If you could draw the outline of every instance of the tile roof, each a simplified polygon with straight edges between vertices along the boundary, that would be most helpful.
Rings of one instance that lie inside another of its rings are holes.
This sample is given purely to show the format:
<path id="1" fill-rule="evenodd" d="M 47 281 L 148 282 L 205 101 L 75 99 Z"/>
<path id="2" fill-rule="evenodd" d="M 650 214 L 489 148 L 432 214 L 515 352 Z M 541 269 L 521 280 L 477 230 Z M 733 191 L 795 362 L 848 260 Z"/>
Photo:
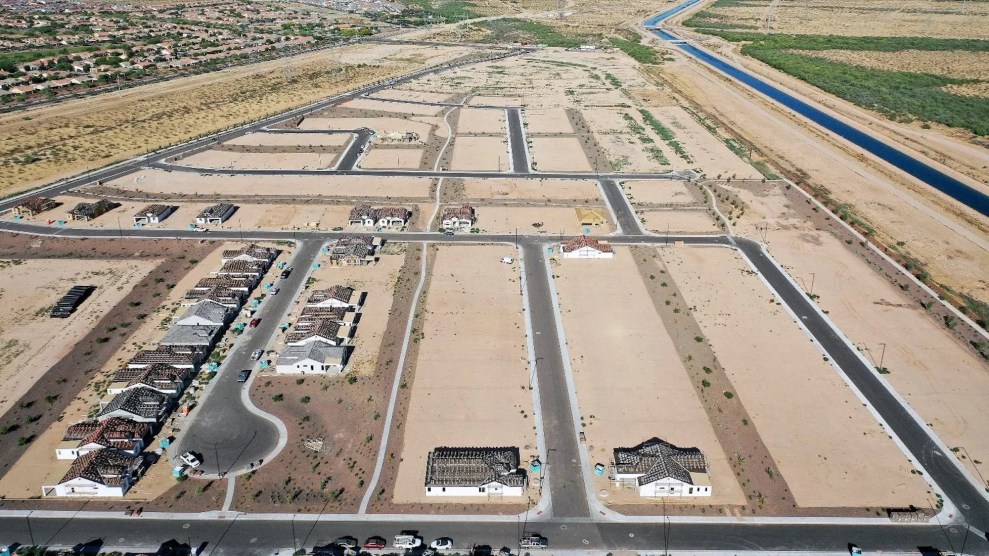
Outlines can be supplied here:
<path id="1" fill-rule="evenodd" d="M 130 477 L 132 470 L 137 463 L 136 458 L 128 457 L 115 450 L 107 449 L 102 449 L 91 452 L 76 459 L 66 474 L 58 483 L 61 484 L 78 478 L 82 478 L 108 486 L 120 486 Z"/>
<path id="2" fill-rule="evenodd" d="M 160 345 L 169 346 L 177 345 L 182 346 L 211 346 L 222 333 L 222 327 L 214 325 L 174 325 L 159 342 Z"/>
<path id="3" fill-rule="evenodd" d="M 370 219 L 377 220 L 377 214 L 370 204 L 359 204 L 353 208 L 350 213 L 350 220 L 361 220 Z"/>
<path id="4" fill-rule="evenodd" d="M 344 361 L 348 348 L 340 346 L 334 346 L 318 340 L 302 345 L 288 346 L 279 354 L 277 365 L 293 365 L 302 360 L 310 359 L 325 364 L 337 364 Z"/>
<path id="5" fill-rule="evenodd" d="M 207 207 L 199 214 L 198 218 L 221 218 L 236 207 L 234 205 L 227 203 L 219 203 L 221 204 L 212 205 Z"/>
<path id="6" fill-rule="evenodd" d="M 31 197 L 21 202 L 17 207 L 18 209 L 27 210 L 36 213 L 48 210 L 55 207 L 58 203 L 54 199 L 42 197 Z"/>
<path id="7" fill-rule="evenodd" d="M 93 203 L 81 202 L 76 205 L 69 213 L 75 217 L 86 218 L 95 218 L 121 205 L 106 199 L 101 199 Z"/>
<path id="8" fill-rule="evenodd" d="M 120 418 L 112 418 L 101 422 L 97 421 L 82 422 L 69 426 L 62 440 L 69 441 L 78 440 L 80 446 L 95 444 L 108 448 L 113 448 L 126 451 L 132 451 L 139 441 L 146 439 L 151 434 L 151 427 L 146 423 L 138 423 Z"/>
<path id="9" fill-rule="evenodd" d="M 142 368 L 126 368 L 115 371 L 113 382 L 126 382 L 128 386 L 144 385 L 157 390 L 169 390 L 174 389 L 177 383 L 184 384 L 188 379 L 190 374 L 189 369 L 183 369 L 160 363 L 156 363 Z"/>
<path id="10" fill-rule="evenodd" d="M 707 473 L 708 468 L 706 458 L 698 448 L 680 448 L 656 438 L 652 438 L 635 447 L 614 449 L 615 471 L 619 474 L 642 474 L 637 479 L 639 486 L 668 478 L 673 478 L 687 484 L 693 484 L 690 473 Z"/>
<path id="11" fill-rule="evenodd" d="M 122 411 L 143 418 L 157 420 L 164 416 L 164 412 L 168 409 L 170 402 L 168 395 L 149 388 L 140 387 L 122 392 L 113 398 L 100 414 L 101 417 L 117 411 Z"/>
<path id="12" fill-rule="evenodd" d="M 297 324 L 296 329 L 286 337 L 286 343 L 294 343 L 304 341 L 317 336 L 330 341 L 336 341 L 341 328 L 339 323 L 330 319 L 318 319 L 313 321 L 302 323 L 301 327 Z"/>
<path id="13" fill-rule="evenodd" d="M 520 462 L 519 449 L 514 447 L 494 448 L 459 448 L 439 447 L 428 454 L 425 484 L 427 487 L 462 486 L 481 486 L 495 482 L 508 486 L 524 486 L 528 483 L 525 471 L 519 468 Z"/>
<path id="14" fill-rule="evenodd" d="M 594 249 L 600 252 L 612 252 L 613 250 L 611 245 L 607 243 L 603 243 L 584 235 L 573 238 L 563 243 L 562 246 L 564 252 L 572 252 L 587 247 Z"/>
<path id="15" fill-rule="evenodd" d="M 221 255 L 221 260 L 226 260 L 231 259 L 245 255 L 254 259 L 261 260 L 270 261 L 277 257 L 277 250 L 259 246 L 255 244 L 250 244 L 239 249 L 231 250 L 224 250 Z"/>
<path id="16" fill-rule="evenodd" d="M 326 289 L 314 290 L 307 301 L 308 304 L 317 304 L 327 300 L 332 299 L 345 303 L 349 303 L 353 295 L 355 290 L 347 286 L 335 285 Z"/>
<path id="17" fill-rule="evenodd" d="M 151 204 L 143 208 L 134 215 L 136 217 L 145 217 L 150 215 L 159 217 L 170 210 L 172 207 L 168 205 L 158 204 Z"/>
<path id="18" fill-rule="evenodd" d="M 134 357 L 130 360 L 130 364 L 143 365 L 148 365 L 156 363 L 162 363 L 172 365 L 194 365 L 199 363 L 202 357 L 201 352 L 170 346 L 160 346 L 153 350 L 143 350 L 136 353 Z"/>
<path id="19" fill-rule="evenodd" d="M 449 220 L 455 218 L 474 221 L 475 215 L 475 209 L 471 205 L 465 204 L 458 207 L 449 207 L 445 208 L 442 214 L 442 220 Z"/>
<path id="20" fill-rule="evenodd" d="M 179 323 L 187 319 L 200 320 L 216 324 L 225 324 L 230 312 L 229 308 L 217 302 L 209 300 L 203 300 L 189 307 L 183 316 L 175 321 Z"/>

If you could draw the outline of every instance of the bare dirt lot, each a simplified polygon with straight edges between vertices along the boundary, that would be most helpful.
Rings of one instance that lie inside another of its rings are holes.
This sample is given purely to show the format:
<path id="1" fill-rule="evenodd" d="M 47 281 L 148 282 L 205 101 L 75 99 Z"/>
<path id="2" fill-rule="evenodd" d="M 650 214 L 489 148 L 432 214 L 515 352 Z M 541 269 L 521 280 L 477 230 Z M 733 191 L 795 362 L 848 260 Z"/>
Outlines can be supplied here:
<path id="1" fill-rule="evenodd" d="M 322 146 L 343 146 L 349 143 L 353 138 L 353 134 L 339 133 L 316 134 L 312 133 L 263 133 L 259 132 L 245 135 L 225 142 L 226 145 L 260 146 L 297 146 L 301 147 Z"/>
<path id="2" fill-rule="evenodd" d="M 523 120 L 526 125 L 528 133 L 567 133 L 565 134 L 575 133 L 565 109 L 550 109 L 541 109 L 525 110 L 523 114 Z"/>
<path id="3" fill-rule="evenodd" d="M 688 210 L 648 210 L 643 212 L 641 216 L 645 228 L 656 233 L 676 232 L 689 233 L 717 233 L 721 231 L 714 218 L 706 209 Z"/>
<path id="4" fill-rule="evenodd" d="M 0 337 L 0 382 L 5 385 L 0 398 L 0 414 L 5 413 L 22 396 L 101 319 L 130 292 L 133 285 L 149 273 L 161 261 L 149 260 L 109 260 L 97 267 L 85 260 L 21 259 L 0 261 Z M 97 288 L 68 319 L 52 319 L 48 314 L 51 307 L 74 285 L 91 285 Z"/>
<path id="5" fill-rule="evenodd" d="M 656 314 L 628 248 L 616 247 L 616 258 L 609 260 L 579 260 L 557 259 L 553 267 L 577 391 L 591 462 L 609 464 L 614 448 L 634 446 L 655 436 L 681 447 L 699 447 L 710 461 L 713 496 L 690 502 L 716 505 L 745 503 L 745 499 L 725 454 L 714 433 L 707 414 L 700 404 L 681 361 L 671 343 L 670 334 Z M 609 492 L 602 502 L 620 504 L 657 504 L 656 500 L 640 499 L 637 494 L 614 487 L 604 477 L 595 479 L 595 489 Z M 669 499 L 674 504 L 685 500 Z"/>
<path id="6" fill-rule="evenodd" d="M 560 180 L 538 180 L 484 179 L 467 179 L 464 184 L 465 194 L 468 199 L 491 200 L 516 200 L 520 199 L 543 200 L 568 200 L 581 204 L 585 204 L 589 201 L 597 201 L 601 198 L 600 189 L 594 181 Z"/>
<path id="7" fill-rule="evenodd" d="M 533 168 L 545 172 L 559 171 L 589 172 L 594 169 L 587 159 L 577 138 L 557 138 L 535 137 L 530 139 L 531 147 Z"/>
<path id="8" fill-rule="evenodd" d="M 519 447 L 524 463 L 536 454 L 532 396 L 528 388 L 529 374 L 518 285 L 518 266 L 498 262 L 502 256 L 517 256 L 513 247 L 500 246 L 440 247 L 433 267 L 426 305 L 424 327 L 417 340 L 419 348 L 408 414 L 405 422 L 402 459 L 399 465 L 393 499 L 397 503 L 525 503 L 517 498 L 426 498 L 423 486 L 427 453 L 437 447 Z"/>
<path id="9" fill-rule="evenodd" d="M 508 171 L 510 165 L 510 159 L 508 155 L 508 142 L 507 137 L 463 136 L 457 136 L 453 143 L 453 150 L 452 161 L 450 165 L 450 170 Z"/>
<path id="10" fill-rule="evenodd" d="M 333 153 L 246 153 L 216 150 L 207 150 L 182 159 L 178 163 L 182 165 L 200 168 L 233 169 L 321 169 L 330 167 L 338 155 Z"/>
<path id="11" fill-rule="evenodd" d="M 505 121 L 506 117 L 505 112 L 493 109 L 473 108 L 465 108 L 460 110 L 457 126 L 457 134 L 493 134 L 502 135 L 507 133 Z"/>
<path id="12" fill-rule="evenodd" d="M 535 233 L 572 235 L 581 234 L 583 229 L 574 208 L 564 207 L 504 207 L 487 205 L 474 207 L 478 210 L 478 220 L 476 225 L 482 233 L 512 233 L 517 230 L 521 233 L 531 234 Z M 592 234 L 607 234 L 614 231 L 614 226 L 610 219 L 607 223 L 592 227 Z M 601 207 L 600 213 L 607 216 L 607 208 Z"/>
<path id="13" fill-rule="evenodd" d="M 371 149 L 361 157 L 359 164 L 360 168 L 375 169 L 419 169 L 425 152 L 423 149 L 392 149 L 376 147 Z"/>
<path id="14" fill-rule="evenodd" d="M 355 129 L 366 127 L 375 131 L 380 135 L 395 132 L 401 133 L 412 132 L 417 134 L 421 137 L 426 137 L 432 130 L 438 135 L 446 137 L 446 126 L 442 124 L 442 118 L 419 117 L 389 118 L 376 117 L 370 118 L 335 117 L 307 117 L 299 124 L 299 129 L 308 130 L 332 130 Z"/>
<path id="15" fill-rule="evenodd" d="M 833 367 L 778 303 L 746 263 L 732 250 L 717 248 L 663 250 L 663 259 L 706 337 L 698 337 L 698 342 L 709 342 L 738 392 L 800 507 L 903 507 L 913 504 L 926 508 L 930 495 L 927 483 L 915 473 L 912 465 Z M 860 457 L 863 452 L 871 454 L 867 460 Z"/>
<path id="16" fill-rule="evenodd" d="M 664 180 L 660 181 L 631 181 L 623 182 L 622 187 L 626 196 L 633 205 L 675 205 L 698 204 L 700 197 L 682 181 Z"/>

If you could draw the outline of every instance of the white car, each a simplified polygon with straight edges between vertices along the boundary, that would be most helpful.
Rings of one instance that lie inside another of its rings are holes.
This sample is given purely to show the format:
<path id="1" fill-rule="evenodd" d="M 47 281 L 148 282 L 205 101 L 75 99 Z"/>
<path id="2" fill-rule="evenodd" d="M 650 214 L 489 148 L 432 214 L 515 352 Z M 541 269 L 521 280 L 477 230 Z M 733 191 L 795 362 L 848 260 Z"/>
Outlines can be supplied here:
<path id="1" fill-rule="evenodd" d="M 261 359 L 260 358 L 263 356 L 264 352 L 262 349 L 257 349 L 253 352 L 252 353 L 251 358 L 256 361 Z"/>
<path id="2" fill-rule="evenodd" d="M 201 459 L 193 453 L 189 451 L 187 451 L 180 456 L 180 459 L 186 464 L 193 468 L 195 468 L 199 466 L 203 463 Z"/>
<path id="3" fill-rule="evenodd" d="M 453 548 L 453 539 L 446 537 L 442 537 L 435 540 L 430 543 L 430 548 L 438 550 L 448 550 Z"/>
<path id="4" fill-rule="evenodd" d="M 279 293 L 279 289 L 278 287 L 274 287 L 270 289 L 269 292 L 271 295 L 275 295 Z"/>
<path id="5" fill-rule="evenodd" d="M 418 547 L 422 545 L 422 540 L 420 537 L 412 535 L 398 535 L 394 537 L 393 547 L 396 548 L 409 549 Z"/>

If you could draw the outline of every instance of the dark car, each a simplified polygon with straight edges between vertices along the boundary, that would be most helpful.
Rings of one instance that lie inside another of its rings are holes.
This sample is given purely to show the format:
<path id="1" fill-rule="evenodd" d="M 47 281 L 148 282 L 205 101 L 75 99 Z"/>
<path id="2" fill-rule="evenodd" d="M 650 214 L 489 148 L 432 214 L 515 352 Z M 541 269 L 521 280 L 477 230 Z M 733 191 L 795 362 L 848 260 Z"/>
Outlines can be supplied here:
<path id="1" fill-rule="evenodd" d="M 333 544 L 346 548 L 357 548 L 359 540 L 354 537 L 350 536 L 342 536 L 335 540 Z"/>
<path id="2" fill-rule="evenodd" d="M 288 278 L 291 274 L 293 270 L 293 267 L 289 267 L 281 272 L 280 276 L 283 280 L 284 279 Z"/>
<path id="3" fill-rule="evenodd" d="M 254 328 L 257 327 L 261 320 L 261 318 L 254 318 L 250 320 L 249 325 L 250 328 Z"/>
<path id="4" fill-rule="evenodd" d="M 385 539 L 378 536 L 374 536 L 367 539 L 363 546 L 364 548 L 369 549 L 385 549 L 387 544 Z"/>
<path id="5" fill-rule="evenodd" d="M 247 369 L 240 371 L 238 375 L 238 380 L 236 380 L 240 383 L 245 383 L 248 379 L 251 373 L 251 370 Z"/>

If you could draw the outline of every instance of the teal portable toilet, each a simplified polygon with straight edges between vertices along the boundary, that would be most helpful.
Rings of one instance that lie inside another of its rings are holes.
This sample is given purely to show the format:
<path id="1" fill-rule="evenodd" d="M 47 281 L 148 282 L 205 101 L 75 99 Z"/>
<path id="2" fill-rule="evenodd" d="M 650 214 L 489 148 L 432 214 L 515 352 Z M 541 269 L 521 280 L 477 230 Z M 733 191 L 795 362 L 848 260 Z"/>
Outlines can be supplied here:
<path id="1" fill-rule="evenodd" d="M 548 254 L 552 254 L 553 252 L 553 248 L 551 247 L 547 247 L 547 252 Z"/>
<path id="2" fill-rule="evenodd" d="M 268 367 L 269 365 L 269 364 L 268 360 L 264 360 L 260 362 L 260 368 L 264 369 Z"/>
<path id="3" fill-rule="evenodd" d="M 603 464 L 599 463 L 594 466 L 594 474 L 597 476 L 601 476 L 603 475 L 605 470 L 605 466 Z"/>
<path id="4" fill-rule="evenodd" d="M 312 268 L 313 270 L 317 270 L 320 268 L 320 264 L 318 263 L 313 263 Z"/>
<path id="5" fill-rule="evenodd" d="M 218 363 L 214 362 L 210 362 L 208 366 L 208 370 L 211 372 L 216 372 L 218 368 Z"/>
<path id="6" fill-rule="evenodd" d="M 170 446 L 171 442 L 170 438 L 164 438 L 160 440 L 160 446 L 162 449 L 166 449 Z"/>
<path id="7" fill-rule="evenodd" d="M 541 462 L 537 459 L 533 459 L 530 463 L 530 469 L 532 472 L 536 472 L 540 471 L 541 467 Z"/>
<path id="8" fill-rule="evenodd" d="M 191 230 L 195 230 L 196 226 L 194 223 L 190 223 L 189 225 L 188 223 L 188 229 Z"/>

